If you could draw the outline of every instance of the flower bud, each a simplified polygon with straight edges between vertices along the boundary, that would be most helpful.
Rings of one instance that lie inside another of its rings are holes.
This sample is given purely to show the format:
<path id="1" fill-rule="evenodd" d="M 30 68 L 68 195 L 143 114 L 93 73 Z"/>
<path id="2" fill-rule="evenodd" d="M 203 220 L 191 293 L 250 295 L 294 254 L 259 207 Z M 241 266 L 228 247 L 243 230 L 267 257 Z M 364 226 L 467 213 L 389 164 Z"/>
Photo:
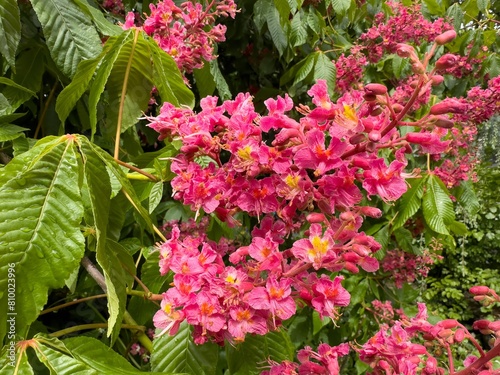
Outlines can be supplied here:
<path id="1" fill-rule="evenodd" d="M 490 322 L 489 327 L 492 330 L 496 332 L 500 331 L 500 321 L 493 321 L 495 322 Z"/>
<path id="2" fill-rule="evenodd" d="M 426 350 L 425 346 L 418 344 L 412 344 L 410 348 L 411 353 L 414 354 L 419 355 L 426 354 L 427 352 L 427 348 Z M 418 362 L 415 363 L 418 363 L 419 361 L 418 357 L 417 356 Z"/>
<path id="3" fill-rule="evenodd" d="M 361 259 L 359 255 L 353 252 L 348 252 L 343 254 L 342 253 L 342 257 L 345 261 L 353 263 L 356 263 Z"/>
<path id="4" fill-rule="evenodd" d="M 441 338 L 447 338 L 453 335 L 455 333 L 450 329 L 444 329 L 439 332 L 438 335 Z"/>
<path id="5" fill-rule="evenodd" d="M 455 99 L 445 99 L 445 100 L 432 106 L 430 109 L 430 114 L 435 115 L 440 115 L 448 113 L 462 113 L 466 110 L 467 105 Z"/>
<path id="6" fill-rule="evenodd" d="M 359 271 L 358 267 L 354 264 L 350 262 L 345 262 L 344 264 L 344 268 L 348 271 L 355 274 L 359 273 Z"/>
<path id="7" fill-rule="evenodd" d="M 481 319 L 483 320 L 478 320 L 473 323 L 473 329 L 483 331 L 481 330 L 486 330 L 488 329 L 491 322 L 487 320 Z"/>
<path id="8" fill-rule="evenodd" d="M 385 95 L 387 92 L 387 87 L 381 84 L 375 83 L 370 83 L 372 84 L 367 84 L 364 88 L 366 94 L 373 95 Z"/>
<path id="9" fill-rule="evenodd" d="M 369 152 L 374 152 L 376 149 L 376 143 L 372 142 L 368 142 L 366 145 L 366 151 Z"/>
<path id="10" fill-rule="evenodd" d="M 412 67 L 412 71 L 416 74 L 422 74 L 425 72 L 425 68 L 424 67 L 420 61 L 416 61 L 411 64 Z"/>
<path id="11" fill-rule="evenodd" d="M 407 133 L 406 135 L 406 139 L 409 143 L 424 144 L 429 143 L 432 139 L 432 134 L 428 133 Z"/>
<path id="12" fill-rule="evenodd" d="M 381 134 L 380 132 L 376 130 L 372 130 L 368 135 L 368 138 L 373 142 L 378 142 L 381 138 Z"/>
<path id="13" fill-rule="evenodd" d="M 370 249 L 367 247 L 363 245 L 359 244 L 353 244 L 351 248 L 355 252 L 359 255 L 363 257 L 369 256 L 371 253 Z"/>
<path id="14" fill-rule="evenodd" d="M 395 113 L 400 113 L 404 108 L 401 104 L 397 103 L 396 103 L 392 105 L 392 107 Z"/>
<path id="15" fill-rule="evenodd" d="M 355 220 L 355 216 L 352 212 L 348 211 L 344 212 L 343 212 L 339 215 L 339 219 L 342 221 L 347 221 L 345 222 L 353 221 Z"/>
<path id="16" fill-rule="evenodd" d="M 325 221 L 326 219 L 323 213 L 311 213 L 306 216 L 306 220 L 310 223 L 320 223 Z"/>
<path id="17" fill-rule="evenodd" d="M 454 319 L 446 319 L 439 322 L 438 323 L 439 326 L 447 329 L 454 328 L 458 326 L 458 321 Z"/>
<path id="18" fill-rule="evenodd" d="M 365 101 L 369 102 L 373 102 L 376 101 L 377 98 L 376 95 L 369 94 L 365 93 L 363 97 Z"/>
<path id="19" fill-rule="evenodd" d="M 283 129 L 276 135 L 275 139 L 272 144 L 275 145 L 280 145 L 286 143 L 290 138 L 299 137 L 300 133 L 297 129 L 290 128 L 286 128 L 288 129 Z"/>
<path id="20" fill-rule="evenodd" d="M 419 80 L 418 82 L 418 80 L 415 80 L 411 81 L 409 85 L 410 85 L 410 87 L 414 89 L 417 88 Z"/>
<path id="21" fill-rule="evenodd" d="M 415 54 L 415 51 L 413 47 L 409 45 L 403 43 L 399 43 L 396 47 L 396 52 L 399 57 L 409 57 Z"/>
<path id="22" fill-rule="evenodd" d="M 361 143 L 366 140 L 366 135 L 364 134 L 357 134 L 349 138 L 349 143 L 352 143 L 350 144 L 355 145 Z"/>
<path id="23" fill-rule="evenodd" d="M 363 206 L 365 207 L 360 207 L 360 213 L 363 215 L 374 218 L 380 218 L 382 215 L 382 211 L 379 209 L 375 207 L 367 206 Z"/>
<path id="24" fill-rule="evenodd" d="M 455 333 L 454 340 L 459 343 L 463 341 L 465 337 L 465 331 L 462 329 L 458 329 Z"/>
<path id="25" fill-rule="evenodd" d="M 444 82 L 444 77 L 440 75 L 433 75 L 431 79 L 432 80 L 432 84 L 433 86 L 437 86 Z"/>
<path id="26" fill-rule="evenodd" d="M 454 55 L 449 53 L 442 56 L 437 60 L 435 64 L 435 68 L 438 70 L 444 70 L 453 67 L 456 63 L 458 58 Z"/>
<path id="27" fill-rule="evenodd" d="M 383 113 L 383 108 L 382 110 L 381 106 L 378 105 L 374 107 L 373 108 L 371 111 L 370 115 L 373 116 L 377 116 Z"/>
<path id="28" fill-rule="evenodd" d="M 447 44 L 448 43 L 455 39 L 457 35 L 455 31 L 456 30 L 449 30 L 437 36 L 435 39 L 436 44 L 441 45 Z"/>
<path id="29" fill-rule="evenodd" d="M 429 124 L 430 123 L 438 127 L 449 129 L 454 127 L 454 122 L 443 116 L 430 116 L 429 120 Z"/>
<path id="30" fill-rule="evenodd" d="M 363 126 L 365 131 L 368 132 L 369 132 L 373 129 L 375 125 L 373 120 L 365 118 L 366 119 L 361 119 L 361 122 Z"/>
<path id="31" fill-rule="evenodd" d="M 474 286 L 469 289 L 469 292 L 474 295 L 485 295 L 490 293 L 490 288 L 486 286 Z"/>

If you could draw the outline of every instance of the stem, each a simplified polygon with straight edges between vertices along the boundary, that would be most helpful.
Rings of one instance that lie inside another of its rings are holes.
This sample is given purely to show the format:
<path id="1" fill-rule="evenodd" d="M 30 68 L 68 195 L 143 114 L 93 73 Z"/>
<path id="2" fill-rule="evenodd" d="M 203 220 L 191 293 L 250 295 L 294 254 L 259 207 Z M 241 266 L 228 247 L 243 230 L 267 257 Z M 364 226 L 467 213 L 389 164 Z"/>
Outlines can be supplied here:
<path id="1" fill-rule="evenodd" d="M 74 326 L 58 331 L 52 333 L 47 336 L 54 337 L 58 337 L 83 330 L 87 330 L 101 328 L 107 328 L 109 324 L 105 323 L 94 323 L 90 324 L 87 324 Z M 123 324 L 122 328 L 134 330 L 145 331 L 146 327 L 137 325 Z"/>
<path id="2" fill-rule="evenodd" d="M 123 166 L 140 174 L 145 176 L 150 180 L 152 181 L 157 182 L 159 181 L 157 177 L 143 170 L 132 165 L 122 161 L 118 159 L 115 159 L 115 160 L 118 164 Z"/>
<path id="3" fill-rule="evenodd" d="M 98 294 L 100 295 L 91 296 L 82 298 L 65 303 L 60 305 L 43 310 L 39 315 L 47 314 L 47 313 L 60 310 L 60 309 L 76 304 L 86 301 L 94 299 L 107 297 L 107 294 Z"/>
<path id="4" fill-rule="evenodd" d="M 450 374 L 454 374 L 455 373 L 454 364 L 453 355 L 451 351 L 450 345 L 446 345 L 446 348 L 448 357 L 450 372 Z"/>
<path id="5" fill-rule="evenodd" d="M 125 99 L 131 67 L 134 55 L 134 53 L 140 31 L 139 29 L 134 29 L 135 34 L 130 55 L 125 74 L 123 82 L 118 113 L 117 126 L 114 154 L 114 159 L 118 160 L 119 156 L 119 152 L 121 129 L 122 125 L 124 105 Z"/>
<path id="6" fill-rule="evenodd" d="M 38 121 L 36 131 L 35 129 L 34 137 L 32 138 L 36 139 L 37 138 L 43 122 L 45 118 L 48 108 L 49 103 L 51 102 L 54 96 L 55 92 L 56 89 L 58 85 L 58 81 L 56 81 L 51 90 L 44 105 Z"/>
<path id="7" fill-rule="evenodd" d="M 128 295 L 135 296 L 147 299 L 153 301 L 159 301 L 163 299 L 163 296 L 160 294 L 156 294 L 149 292 L 140 291 L 127 288 L 127 290 L 126 291 Z"/>
<path id="8" fill-rule="evenodd" d="M 498 344 L 495 346 L 483 356 L 479 358 L 468 367 L 456 373 L 450 375 L 464 375 L 475 374 L 488 362 L 492 359 L 498 356 L 500 356 L 500 344 Z"/>
<path id="9" fill-rule="evenodd" d="M 82 266 L 86 269 L 89 274 L 105 292 L 107 292 L 107 288 L 104 277 L 101 273 L 91 261 L 88 257 L 83 257 L 81 261 Z M 143 331 L 139 331 L 137 335 L 138 341 L 151 353 L 153 348 L 151 340 Z M 137 327 L 138 325 L 130 314 L 125 310 L 123 315 L 123 319 L 127 325 L 131 325 Z"/>

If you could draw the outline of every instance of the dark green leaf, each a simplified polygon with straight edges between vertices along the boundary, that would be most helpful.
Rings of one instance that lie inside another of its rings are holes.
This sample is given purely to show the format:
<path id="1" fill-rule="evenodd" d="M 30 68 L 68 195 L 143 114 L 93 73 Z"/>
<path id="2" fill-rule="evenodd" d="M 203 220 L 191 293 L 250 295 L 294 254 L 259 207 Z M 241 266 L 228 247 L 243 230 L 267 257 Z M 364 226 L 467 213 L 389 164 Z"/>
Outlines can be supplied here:
<path id="1" fill-rule="evenodd" d="M 30 129 L 11 124 L 0 124 L 0 142 L 3 142 L 15 139 L 23 134 L 22 132 Z"/>
<path id="2" fill-rule="evenodd" d="M 336 13 L 343 14 L 349 9 L 351 4 L 351 0 L 328 0 L 328 2 L 332 7 L 335 12 Z"/>
<path id="3" fill-rule="evenodd" d="M 418 210 L 421 206 L 422 203 L 423 189 L 428 176 L 418 179 L 411 179 L 407 180 L 411 187 L 406 192 L 401 198 L 397 205 L 398 209 L 397 215 L 393 221 L 393 230 L 403 226 L 409 218 L 411 218 Z"/>
<path id="4" fill-rule="evenodd" d="M 232 95 L 228 85 L 219 67 L 217 60 L 213 60 L 209 62 L 210 66 L 210 72 L 211 72 L 215 82 L 217 90 L 219 95 L 222 100 L 228 100 L 232 98 Z"/>
<path id="5" fill-rule="evenodd" d="M 401 227 L 397 229 L 393 232 L 393 233 L 400 248 L 406 252 L 411 253 L 413 254 L 417 252 L 415 247 L 413 245 L 413 235 L 408 229 Z"/>
<path id="6" fill-rule="evenodd" d="M 0 52 L 5 58 L 10 66 L 15 70 L 15 58 L 18 45 L 21 38 L 21 25 L 19 8 L 16 0 L 0 0 Z"/>
<path id="7" fill-rule="evenodd" d="M 214 93 L 216 86 L 214 78 L 211 72 L 210 65 L 209 63 L 205 62 L 202 68 L 196 69 L 193 72 L 194 77 L 197 88 L 201 98 L 203 98 Z"/>
<path id="8" fill-rule="evenodd" d="M 475 214 L 480 210 L 480 205 L 475 191 L 473 185 L 471 181 L 463 181 L 457 189 L 456 198 L 459 204 L 471 215 Z"/>
<path id="9" fill-rule="evenodd" d="M 235 347 L 231 346 L 226 346 L 226 352 L 228 365 L 231 375 L 256 375 L 261 373 L 263 365 L 265 365 L 269 359 L 277 362 L 281 362 L 285 360 L 293 360 L 295 350 L 291 341 L 288 335 L 285 331 L 270 332 L 264 336 L 254 335 L 247 335 L 244 342 Z"/>
<path id="10" fill-rule="evenodd" d="M 30 0 L 42 26 L 43 32 L 52 57 L 54 61 L 61 71 L 69 77 L 73 77 L 80 62 L 85 59 L 91 59 L 99 55 L 102 49 L 102 44 L 99 36 L 89 17 L 75 4 L 69 0 Z"/>
<path id="11" fill-rule="evenodd" d="M 150 193 L 149 198 L 149 213 L 151 214 L 158 205 L 160 202 L 163 195 L 163 182 L 161 181 L 157 181 L 153 186 Z"/>
<path id="12" fill-rule="evenodd" d="M 450 198 L 449 194 L 446 190 L 437 176 L 433 175 L 429 175 L 426 184 L 426 190 L 423 196 L 423 210 L 424 218 L 426 222 L 432 230 L 438 233 L 448 235 L 449 233 L 446 224 L 454 220 L 455 216 L 453 207 L 453 203 Z"/>
<path id="13" fill-rule="evenodd" d="M 0 305 L 3 311 L 0 312 L 0 340 L 5 334 L 7 307 L 7 264 L 14 264 L 16 279 L 16 325 L 18 334 L 23 335 L 24 328 L 36 319 L 40 311 L 46 303 L 48 290 L 64 286 L 65 281 L 79 264 L 84 252 L 84 239 L 79 227 L 83 213 L 79 183 L 80 173 L 74 145 L 76 139 L 69 135 L 58 138 L 50 137 L 42 140 L 32 149 L 16 157 L 0 171 L 0 237 L 1 244 L 0 251 L 2 262 L 0 268 Z"/>
<path id="14" fill-rule="evenodd" d="M 446 15 L 446 16 L 450 18 L 452 20 L 454 28 L 457 33 L 461 28 L 463 23 L 464 17 L 464 16 L 463 12 L 458 3 L 456 3 L 447 8 Z"/>
<path id="15" fill-rule="evenodd" d="M 321 79 L 326 80 L 328 88 L 329 93 L 333 96 L 334 91 L 335 87 L 336 75 L 336 71 L 335 66 L 331 59 L 327 57 L 325 53 L 318 51 L 317 56 L 314 68 L 314 81 Z"/>
<path id="16" fill-rule="evenodd" d="M 106 19 L 101 11 L 94 7 L 84 0 L 74 0 L 81 10 L 87 14 L 92 20 L 99 30 L 103 35 L 112 36 L 119 35 L 123 31 L 121 27 L 112 23 Z"/>
<path id="17" fill-rule="evenodd" d="M 270 35 L 276 48 L 281 56 L 284 52 L 287 47 L 287 40 L 286 35 L 280 22 L 280 16 L 278 11 L 271 0 L 264 0 L 266 9 L 265 16 Z"/>
<path id="18" fill-rule="evenodd" d="M 203 345 L 195 345 L 191 336 L 191 326 L 184 322 L 177 333 L 173 337 L 166 334 L 154 340 L 153 345 L 154 350 L 151 356 L 151 370 L 161 372 L 184 372 L 190 374 L 209 375 L 213 375 L 217 366 L 219 347 L 212 343 L 207 343 Z"/>

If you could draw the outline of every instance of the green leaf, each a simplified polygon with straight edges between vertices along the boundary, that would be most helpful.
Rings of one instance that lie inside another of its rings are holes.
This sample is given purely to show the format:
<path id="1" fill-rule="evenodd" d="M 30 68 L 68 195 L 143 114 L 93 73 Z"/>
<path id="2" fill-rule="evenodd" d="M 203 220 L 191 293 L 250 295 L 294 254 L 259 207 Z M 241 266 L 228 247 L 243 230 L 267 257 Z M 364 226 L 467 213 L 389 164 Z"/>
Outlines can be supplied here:
<path id="1" fill-rule="evenodd" d="M 150 193 L 149 198 L 149 213 L 151 214 L 158 205 L 160 202 L 163 195 L 163 182 L 161 181 L 157 181 L 153 186 Z"/>
<path id="2" fill-rule="evenodd" d="M 64 88 L 58 96 L 56 102 L 56 111 L 60 119 L 63 124 L 78 101 L 87 89 L 102 58 L 99 57 L 95 59 L 81 61 L 77 68 L 76 72 L 70 84 Z"/>
<path id="3" fill-rule="evenodd" d="M 427 179 L 427 175 L 426 177 L 418 179 L 408 179 L 407 181 L 410 185 L 412 187 L 405 192 L 399 201 L 397 206 L 399 210 L 398 209 L 397 215 L 393 221 L 393 228 L 394 230 L 404 225 L 408 219 L 414 215 L 418 211 L 422 204 L 423 188 Z"/>
<path id="4" fill-rule="evenodd" d="M 177 106 L 181 105 L 188 105 L 191 109 L 194 105 L 194 95 L 187 87 L 174 59 L 164 51 L 157 45 L 156 41 L 152 39 L 148 39 L 149 46 L 151 55 L 153 60 L 153 66 L 154 82 L 160 96 L 163 101 L 167 101 Z"/>
<path id="5" fill-rule="evenodd" d="M 80 227 L 83 210 L 79 187 L 80 173 L 74 145 L 75 137 L 69 135 L 58 138 L 51 137 L 43 139 L 32 149 L 16 157 L 0 171 L 0 254 L 2 261 L 0 268 L 0 341 L 5 336 L 7 299 L 7 264 L 14 264 L 16 280 L 16 325 L 18 334 L 22 336 L 27 325 L 34 321 L 47 301 L 48 290 L 63 287 L 65 281 L 79 264 L 84 252 L 84 240 Z"/>
<path id="6" fill-rule="evenodd" d="M 99 65 L 99 69 L 97 69 L 96 75 L 90 87 L 89 104 L 88 103 L 91 129 L 92 138 L 96 131 L 97 119 L 97 106 L 101 96 L 104 91 L 106 83 L 111 73 L 114 64 L 124 44 L 125 44 L 132 39 L 132 31 L 129 30 L 116 37 L 110 37 L 106 42 L 104 49 L 106 52 Z"/>
<path id="7" fill-rule="evenodd" d="M 161 372 L 182 372 L 190 374 L 205 375 L 210 375 L 215 374 L 217 364 L 219 348 L 216 344 L 208 343 L 201 345 L 194 344 L 191 335 L 191 327 L 186 322 L 182 322 L 179 330 L 173 337 L 166 334 L 153 341 L 153 352 L 151 356 L 151 370 Z"/>
<path id="8" fill-rule="evenodd" d="M 480 208 L 480 204 L 471 181 L 463 181 L 457 189 L 456 198 L 458 202 L 470 215 L 474 215 L 478 212 Z"/>
<path id="9" fill-rule="evenodd" d="M 24 130 L 25 131 L 30 129 L 22 127 L 12 124 L 0 124 L 0 142 L 3 142 L 15 139 L 22 135 Z"/>
<path id="10" fill-rule="evenodd" d="M 203 98 L 214 93 L 216 85 L 214 78 L 211 72 L 210 65 L 209 63 L 205 62 L 202 67 L 193 71 L 195 81 L 200 97 Z"/>
<path id="11" fill-rule="evenodd" d="M 71 78 L 75 73 L 79 62 L 85 59 L 91 59 L 97 56 L 101 51 L 101 41 L 99 36 L 89 17 L 73 2 L 69 0 L 30 0 L 42 26 L 43 32 L 52 57 L 55 63 L 64 74 Z"/>
<path id="12" fill-rule="evenodd" d="M 232 94 L 226 81 L 219 67 L 217 60 L 213 60 L 209 62 L 210 66 L 210 72 L 211 72 L 215 82 L 217 90 L 219 95 L 222 100 L 228 100 L 232 98 Z"/>
<path id="13" fill-rule="evenodd" d="M 449 194 L 444 186 L 439 179 L 439 178 L 434 175 L 429 175 L 426 184 L 426 190 L 423 196 L 423 212 L 424 218 L 429 227 L 434 231 L 441 234 L 450 235 L 446 225 L 446 224 L 454 220 L 455 216 L 453 207 L 453 203 L 450 198 Z"/>
<path id="14" fill-rule="evenodd" d="M 108 36 L 114 36 L 118 35 L 123 31 L 121 27 L 112 23 L 106 19 L 101 11 L 91 5 L 87 1 L 81 0 L 73 0 L 80 8 L 83 11 L 89 16 L 102 34 Z"/>
<path id="15" fill-rule="evenodd" d="M 28 361 L 26 350 L 21 354 L 18 347 L 16 350 L 15 341 L 8 341 L 7 345 L 4 346 L 0 354 L 0 375 L 33 375 L 34 373 L 32 368 Z M 17 370 L 14 369 L 17 365 Z"/>
<path id="16" fill-rule="evenodd" d="M 328 0 L 328 2 L 336 13 L 343 14 L 349 9 L 351 4 L 351 0 Z"/>
<path id="17" fill-rule="evenodd" d="M 123 246 L 116 242 L 108 239 L 105 248 L 97 251 L 96 258 L 104 273 L 108 298 L 108 307 L 109 315 L 107 336 L 111 336 L 112 342 L 117 338 L 120 330 L 123 316 L 126 307 L 127 295 L 126 290 L 127 284 L 131 288 L 130 276 L 122 265 L 122 262 L 128 262 L 128 268 L 133 261 L 131 257 Z M 134 266 L 130 271 L 136 270 Z"/>
<path id="18" fill-rule="evenodd" d="M 0 84 L 6 85 L 18 90 L 26 93 L 30 95 L 31 96 L 35 96 L 36 98 L 36 93 L 31 90 L 30 89 L 23 86 L 8 78 L 2 77 L 0 77 Z"/>
<path id="19" fill-rule="evenodd" d="M 414 246 L 413 245 L 413 236 L 411 232 L 407 229 L 402 227 L 396 229 L 393 233 L 400 248 L 406 252 L 414 254 L 417 252 Z"/>
<path id="20" fill-rule="evenodd" d="M 289 4 L 287 0 L 274 0 L 274 4 L 276 8 L 278 11 L 280 17 L 280 21 L 281 25 L 283 25 L 288 24 L 291 11 L 290 5 Z"/>
<path id="21" fill-rule="evenodd" d="M 293 85 L 295 85 L 300 82 L 304 80 L 313 70 L 316 61 L 317 55 L 315 54 L 311 54 L 306 57 L 306 58 L 297 64 L 297 67 L 300 63 L 301 64 L 298 70 L 297 69 L 296 74 L 293 74 L 295 78 L 294 77 Z M 301 65 L 302 61 L 304 61 L 303 65 L 302 63 Z M 283 78 L 286 74 L 285 72 L 285 75 L 281 78 Z"/>
<path id="22" fill-rule="evenodd" d="M 10 66 L 15 70 L 15 59 L 17 48 L 21 38 L 21 29 L 20 12 L 16 0 L 0 0 L 0 52 L 5 58 Z"/>
<path id="23" fill-rule="evenodd" d="M 443 6 L 437 1 L 439 0 L 423 0 L 424 3 L 428 9 L 433 15 L 438 16 L 442 16 L 445 14 L 445 10 Z"/>
<path id="24" fill-rule="evenodd" d="M 448 229 L 456 235 L 459 236 L 465 236 L 468 234 L 468 230 L 466 225 L 464 223 L 460 222 L 454 220 L 453 222 L 447 223 L 448 227 Z"/>
<path id="25" fill-rule="evenodd" d="M 331 59 L 327 57 L 325 53 L 318 51 L 317 56 L 314 68 L 314 80 L 316 81 L 320 79 L 326 80 L 328 91 L 332 97 L 334 92 L 335 87 L 336 75 L 336 71 L 335 66 Z"/>
<path id="26" fill-rule="evenodd" d="M 280 16 L 278 11 L 271 0 L 266 0 L 264 1 L 266 9 L 265 14 L 265 18 L 267 22 L 268 29 L 274 44 L 279 53 L 281 57 L 287 47 L 287 40 L 286 35 L 280 22 Z"/>
<path id="27" fill-rule="evenodd" d="M 390 238 L 389 226 L 388 224 L 383 226 L 380 230 L 375 233 L 374 237 L 377 242 L 381 244 L 382 248 L 377 252 L 375 253 L 375 257 L 380 260 L 384 256 L 389 244 Z"/>
<path id="28" fill-rule="evenodd" d="M 452 21 L 455 31 L 459 31 L 460 30 L 463 23 L 464 18 L 464 14 L 458 3 L 456 3 L 447 8 L 446 14 L 447 18 L 448 16 Z"/>
<path id="29" fill-rule="evenodd" d="M 286 360 L 293 360 L 295 350 L 291 341 L 287 333 L 283 331 L 270 332 L 264 336 L 256 335 L 247 335 L 244 342 L 235 347 L 231 346 L 226 346 L 226 353 L 229 370 L 231 375 L 247 375 L 260 374 L 263 366 L 268 363 L 269 359 L 279 362 Z"/>
<path id="30" fill-rule="evenodd" d="M 290 27 L 291 25 L 290 32 L 290 42 L 292 47 L 300 46 L 306 43 L 308 35 L 307 33 L 307 29 L 305 26 L 301 16 L 301 12 L 295 14 L 291 22 Z"/>
<path id="31" fill-rule="evenodd" d="M 106 114 L 107 118 L 107 124 L 114 135 L 117 124 L 121 127 L 122 133 L 137 123 L 139 118 L 147 108 L 150 97 L 150 93 L 153 85 L 152 78 L 153 74 L 150 45 L 144 38 L 144 32 L 134 29 L 127 41 L 121 48 L 114 63 L 106 85 L 109 96 Z"/>

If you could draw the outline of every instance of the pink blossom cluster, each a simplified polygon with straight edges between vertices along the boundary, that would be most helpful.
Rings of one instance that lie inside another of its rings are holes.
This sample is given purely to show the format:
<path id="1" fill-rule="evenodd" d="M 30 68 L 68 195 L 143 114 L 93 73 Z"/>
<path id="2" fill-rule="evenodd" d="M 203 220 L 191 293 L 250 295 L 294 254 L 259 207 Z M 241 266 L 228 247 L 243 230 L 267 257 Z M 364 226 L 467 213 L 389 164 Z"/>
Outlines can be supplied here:
<path id="1" fill-rule="evenodd" d="M 262 372 L 261 375 L 280 375 L 285 374 L 289 375 L 310 374 L 326 375 L 329 374 L 339 374 L 340 368 L 338 358 L 347 355 L 350 349 L 348 344 L 342 344 L 333 347 L 327 344 L 323 343 L 318 346 L 317 353 L 313 351 L 311 347 L 306 347 L 298 352 L 297 358 L 300 363 L 285 361 L 281 363 L 277 363 L 270 361 L 270 369 Z"/>
<path id="2" fill-rule="evenodd" d="M 361 84 L 364 72 L 364 68 L 367 64 L 367 60 L 364 54 L 359 51 L 359 46 L 351 47 L 351 54 L 346 57 L 345 54 L 341 54 L 334 63 L 336 68 L 336 89 L 338 92 L 342 93 Z"/>
<path id="3" fill-rule="evenodd" d="M 232 249 L 199 236 L 188 235 L 181 239 L 181 231 L 174 226 L 169 240 L 159 246 L 161 274 L 173 271 L 175 285 L 165 293 L 161 307 L 154 320 L 156 327 L 173 335 L 183 320 L 194 326 L 195 342 L 216 341 L 242 341 L 247 333 L 262 334 L 274 329 L 295 313 L 297 303 L 311 306 L 323 317 L 338 318 L 338 308 L 349 304 L 350 294 L 341 286 L 342 276 L 331 279 L 318 271 L 338 272 L 344 270 L 356 273 L 361 269 L 372 273 L 379 268 L 378 261 L 371 255 L 381 247 L 373 238 L 360 231 L 364 216 L 380 217 L 380 209 L 362 205 L 363 195 L 379 197 L 386 202 L 398 199 L 406 190 L 405 153 L 411 151 L 410 142 L 425 147 L 428 124 L 418 133 L 399 134 L 399 123 L 404 114 L 404 108 L 396 115 L 386 88 L 378 84 L 366 85 L 363 91 L 352 91 L 344 95 L 335 103 L 330 100 L 325 81 L 320 80 L 309 91 L 314 107 L 298 106 L 299 116 L 288 116 L 294 105 L 288 96 L 265 100 L 267 113 L 261 116 L 256 112 L 250 94 L 242 94 L 219 105 L 215 97 L 203 98 L 200 113 L 165 103 L 157 117 L 149 118 L 151 127 L 160 133 L 160 139 L 182 139 L 181 153 L 171 161 L 171 169 L 176 175 L 171 182 L 174 198 L 183 202 L 199 215 L 201 211 L 214 215 L 231 226 L 237 225 L 238 212 L 259 218 L 260 224 L 252 230 L 252 240 L 249 245 Z M 306 217 L 309 227 L 304 234 L 305 238 L 295 240 L 290 246 L 285 246 L 285 238 L 300 230 L 306 212 L 310 212 Z M 382 151 L 392 153 L 392 161 L 387 161 L 378 154 Z M 433 136 L 432 143 L 439 145 L 444 132 Z M 223 259 L 226 255 L 230 265 L 226 266 Z"/>
<path id="4" fill-rule="evenodd" d="M 448 372 L 440 363 L 440 354 L 444 349 L 448 356 L 448 370 L 450 374 L 455 374 L 452 346 L 458 344 L 467 339 L 475 346 L 481 357 L 469 354 L 462 364 L 469 370 L 464 373 L 487 375 L 499 374 L 498 370 L 493 370 L 491 362 L 489 362 L 500 349 L 498 345 L 487 355 L 471 333 L 462 325 L 453 319 L 446 319 L 432 325 L 428 320 L 427 310 L 425 304 L 418 303 L 418 313 L 413 319 L 404 316 L 390 324 L 384 326 L 370 339 L 360 347 L 356 349 L 361 360 L 369 364 L 372 369 L 371 375 L 394 375 L 398 374 L 409 375 L 417 374 L 428 375 L 443 375 Z M 483 321 L 477 321 L 474 326 L 485 327 L 485 333 L 490 325 L 494 326 L 498 322 Z"/>
<path id="5" fill-rule="evenodd" d="M 205 7 L 198 2 L 187 1 L 178 6 L 171 0 L 162 0 L 155 5 L 150 3 L 151 14 L 144 20 L 143 29 L 148 35 L 152 36 L 161 48 L 174 58 L 181 72 L 191 73 L 195 69 L 202 67 L 204 61 L 210 61 L 217 57 L 214 54 L 214 45 L 225 40 L 226 26 L 214 23 L 217 17 L 235 17 L 236 11 L 236 3 L 232 0 L 213 0 Z M 124 28 L 127 29 L 134 26 L 134 14 L 129 12 Z"/>
<path id="6" fill-rule="evenodd" d="M 419 277 L 426 278 L 431 266 L 435 261 L 441 258 L 441 257 L 424 249 L 423 255 L 417 255 L 409 253 L 399 249 L 395 249 L 387 252 L 387 253 L 382 262 L 382 268 L 384 272 L 389 272 L 397 288 L 402 288 L 403 283 L 412 283 Z"/>
<path id="7" fill-rule="evenodd" d="M 452 30 L 452 26 L 440 17 L 432 22 L 424 18 L 420 10 L 421 5 L 417 3 L 408 7 L 398 2 L 388 2 L 386 3 L 391 9 L 393 14 L 386 20 L 385 14 L 381 12 L 376 15 L 373 24 L 376 25 L 371 28 L 360 36 L 360 45 L 366 47 L 367 57 L 370 62 L 376 62 L 386 53 L 395 53 L 397 48 L 397 43 L 411 43 L 419 45 L 425 42 L 433 42 L 436 37 L 448 30 Z"/>

